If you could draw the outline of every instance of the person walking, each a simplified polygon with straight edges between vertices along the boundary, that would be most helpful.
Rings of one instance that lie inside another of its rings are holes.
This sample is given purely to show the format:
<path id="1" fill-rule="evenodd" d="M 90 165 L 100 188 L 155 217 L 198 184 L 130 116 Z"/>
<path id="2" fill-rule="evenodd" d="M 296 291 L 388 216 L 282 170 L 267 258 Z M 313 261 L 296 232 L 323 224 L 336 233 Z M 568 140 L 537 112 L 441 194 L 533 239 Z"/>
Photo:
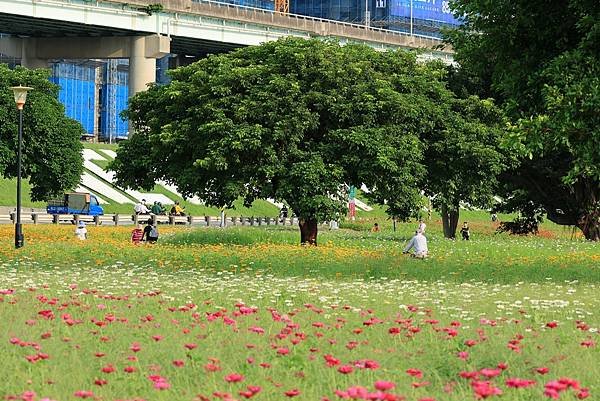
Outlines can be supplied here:
<path id="1" fill-rule="evenodd" d="M 403 254 L 409 253 L 411 249 L 415 249 L 411 256 L 418 258 L 424 258 L 428 256 L 428 251 L 427 240 L 423 233 L 417 230 L 414 235 L 404 249 Z"/>

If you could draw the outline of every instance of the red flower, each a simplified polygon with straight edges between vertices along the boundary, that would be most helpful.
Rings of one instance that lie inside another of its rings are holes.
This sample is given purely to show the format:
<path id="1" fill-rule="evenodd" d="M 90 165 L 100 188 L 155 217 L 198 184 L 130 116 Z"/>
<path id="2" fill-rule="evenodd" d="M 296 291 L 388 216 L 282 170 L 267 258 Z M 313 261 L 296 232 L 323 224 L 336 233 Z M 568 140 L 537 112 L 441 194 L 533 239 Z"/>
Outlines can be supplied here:
<path id="1" fill-rule="evenodd" d="M 171 363 L 176 367 L 183 367 L 184 365 L 184 361 L 182 360 L 175 360 Z"/>
<path id="2" fill-rule="evenodd" d="M 546 327 L 550 328 L 552 329 L 557 327 L 558 325 L 558 323 L 554 321 L 546 323 Z"/>
<path id="3" fill-rule="evenodd" d="M 108 364 L 101 369 L 103 373 L 111 373 L 115 371 L 116 370 L 114 366 L 110 364 Z"/>
<path id="4" fill-rule="evenodd" d="M 421 370 L 413 368 L 411 368 L 407 370 L 405 372 L 411 376 L 418 378 L 422 378 L 423 376 L 423 374 Z"/>
<path id="5" fill-rule="evenodd" d="M 343 374 L 348 374 L 353 372 L 353 367 L 349 365 L 343 365 L 338 368 L 338 372 L 339 372 Z"/>
<path id="6" fill-rule="evenodd" d="M 188 343 L 183 346 L 189 350 L 192 350 L 196 348 L 197 348 L 197 344 L 193 343 Z"/>
<path id="7" fill-rule="evenodd" d="M 537 373 L 541 374 L 543 375 L 548 373 L 549 372 L 549 368 L 545 367 L 540 367 L 535 369 Z"/>
<path id="8" fill-rule="evenodd" d="M 294 389 L 286 391 L 283 393 L 288 397 L 294 397 L 300 394 L 300 391 L 297 389 Z"/>

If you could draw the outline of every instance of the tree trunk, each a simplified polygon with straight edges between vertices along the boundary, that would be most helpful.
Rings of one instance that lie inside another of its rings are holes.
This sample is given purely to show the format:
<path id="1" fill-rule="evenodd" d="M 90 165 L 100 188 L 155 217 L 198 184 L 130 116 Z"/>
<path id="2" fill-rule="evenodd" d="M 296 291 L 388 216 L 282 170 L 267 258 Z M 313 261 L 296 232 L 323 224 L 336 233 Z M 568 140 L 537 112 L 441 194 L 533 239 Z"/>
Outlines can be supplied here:
<path id="1" fill-rule="evenodd" d="M 596 241 L 600 241 L 600 209 L 596 209 L 585 215 L 580 218 L 576 226 L 581 229 L 584 235 L 587 240 Z"/>
<path id="2" fill-rule="evenodd" d="M 305 220 L 300 218 L 299 222 L 299 226 L 301 235 L 301 245 L 312 245 L 317 246 L 317 236 L 318 230 L 317 221 L 313 219 Z"/>
<path id="3" fill-rule="evenodd" d="M 441 213 L 443 226 L 444 238 L 455 239 L 459 216 L 459 207 L 450 207 L 447 205 L 442 205 L 441 209 Z"/>

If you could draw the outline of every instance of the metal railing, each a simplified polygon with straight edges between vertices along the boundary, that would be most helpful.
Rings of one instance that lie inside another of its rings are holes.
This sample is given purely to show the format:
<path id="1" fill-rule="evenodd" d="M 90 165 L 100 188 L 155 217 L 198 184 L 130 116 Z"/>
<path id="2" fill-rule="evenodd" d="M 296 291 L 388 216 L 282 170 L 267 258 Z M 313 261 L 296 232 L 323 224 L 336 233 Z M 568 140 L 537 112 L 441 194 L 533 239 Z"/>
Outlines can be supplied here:
<path id="1" fill-rule="evenodd" d="M 65 224 L 76 225 L 83 220 L 86 224 L 98 226 L 117 226 L 145 224 L 150 220 L 155 224 L 196 226 L 201 227 L 248 226 L 279 225 L 293 225 L 299 223 L 297 218 L 286 218 L 263 216 L 258 217 L 250 216 L 226 216 L 222 222 L 220 217 L 212 216 L 192 216 L 146 215 L 111 214 L 96 216 L 69 214 L 26 213 L 22 215 L 22 224 Z M 0 214 L 0 224 L 14 224 L 16 219 L 16 213 L 12 212 L 9 214 Z"/>

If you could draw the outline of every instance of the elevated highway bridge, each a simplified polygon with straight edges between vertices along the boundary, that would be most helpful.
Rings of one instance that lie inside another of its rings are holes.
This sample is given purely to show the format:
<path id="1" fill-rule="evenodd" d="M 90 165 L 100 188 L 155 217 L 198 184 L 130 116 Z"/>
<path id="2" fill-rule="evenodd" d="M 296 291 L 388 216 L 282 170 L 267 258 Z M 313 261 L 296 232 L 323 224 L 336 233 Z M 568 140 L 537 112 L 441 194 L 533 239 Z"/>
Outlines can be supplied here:
<path id="1" fill-rule="evenodd" d="M 341 22 L 252 8 L 242 7 L 210 1 L 174 0 L 0 0 L 0 32 L 11 35 L 0 39 L 0 54 L 20 59 L 22 65 L 30 67 L 45 67 L 50 59 L 126 58 L 130 59 L 130 94 L 144 90 L 147 84 L 155 80 L 156 59 L 168 54 L 200 56 L 227 51 L 238 47 L 255 45 L 287 36 L 310 38 L 331 38 L 343 43 L 363 43 L 378 49 L 418 49 L 422 58 L 438 58 L 452 62 L 452 49 L 438 49 L 442 42 L 438 39 Z"/>

